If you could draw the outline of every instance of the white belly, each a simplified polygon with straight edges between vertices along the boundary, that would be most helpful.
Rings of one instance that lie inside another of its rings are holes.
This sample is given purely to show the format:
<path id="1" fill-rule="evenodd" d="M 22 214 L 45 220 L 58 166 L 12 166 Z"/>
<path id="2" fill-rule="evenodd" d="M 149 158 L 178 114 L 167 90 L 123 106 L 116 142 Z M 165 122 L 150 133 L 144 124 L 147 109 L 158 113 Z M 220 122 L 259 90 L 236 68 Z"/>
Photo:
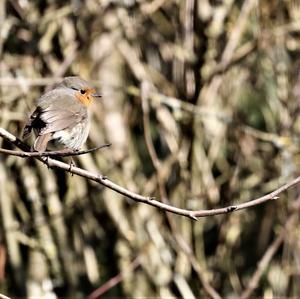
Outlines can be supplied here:
<path id="1" fill-rule="evenodd" d="M 60 143 L 69 148 L 76 150 L 80 149 L 82 145 L 86 142 L 88 136 L 89 130 L 89 124 L 87 120 L 85 123 L 80 123 L 70 129 L 67 129 L 55 132 L 52 136 L 52 139 L 56 140 Z"/>

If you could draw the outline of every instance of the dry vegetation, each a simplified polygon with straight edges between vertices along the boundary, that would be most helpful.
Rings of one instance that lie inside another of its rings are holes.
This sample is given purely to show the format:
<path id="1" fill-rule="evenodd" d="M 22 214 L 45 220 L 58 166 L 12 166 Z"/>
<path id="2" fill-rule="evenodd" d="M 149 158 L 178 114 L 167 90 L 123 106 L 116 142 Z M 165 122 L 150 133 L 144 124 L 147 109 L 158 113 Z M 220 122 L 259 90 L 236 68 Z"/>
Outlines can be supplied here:
<path id="1" fill-rule="evenodd" d="M 0 0 L 0 126 L 19 137 L 36 98 L 66 75 L 78 75 L 96 83 L 103 96 L 102 101 L 93 104 L 91 130 L 87 144 L 87 149 L 108 142 L 113 144 L 110 148 L 75 158 L 77 165 L 84 169 L 102 174 L 127 189 L 179 207 L 195 210 L 222 207 L 244 202 L 272 191 L 299 174 L 300 92 L 300 5 L 298 1 L 216 0 L 114 0 L 58 1 Z M 280 195 L 280 199 L 244 211 L 193 220 L 137 203 L 91 181 L 59 170 L 50 170 L 37 160 L 0 155 L 0 292 L 12 297 L 58 298 L 97 298 L 103 294 L 108 298 L 120 297 L 197 298 L 243 297 L 300 297 L 299 185 Z M 1 139 L 1 148 L 15 149 L 11 144 Z"/>

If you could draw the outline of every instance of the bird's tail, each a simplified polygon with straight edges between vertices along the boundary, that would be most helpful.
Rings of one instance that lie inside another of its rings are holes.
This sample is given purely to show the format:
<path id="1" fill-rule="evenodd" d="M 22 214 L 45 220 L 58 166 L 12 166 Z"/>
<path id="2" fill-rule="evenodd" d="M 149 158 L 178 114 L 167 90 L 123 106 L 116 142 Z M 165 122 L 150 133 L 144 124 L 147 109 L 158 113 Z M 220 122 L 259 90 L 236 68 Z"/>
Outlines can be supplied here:
<path id="1" fill-rule="evenodd" d="M 43 152 L 46 150 L 47 146 L 48 143 L 51 138 L 51 133 L 45 133 L 47 134 L 40 135 L 37 137 L 33 146 L 34 151 Z"/>

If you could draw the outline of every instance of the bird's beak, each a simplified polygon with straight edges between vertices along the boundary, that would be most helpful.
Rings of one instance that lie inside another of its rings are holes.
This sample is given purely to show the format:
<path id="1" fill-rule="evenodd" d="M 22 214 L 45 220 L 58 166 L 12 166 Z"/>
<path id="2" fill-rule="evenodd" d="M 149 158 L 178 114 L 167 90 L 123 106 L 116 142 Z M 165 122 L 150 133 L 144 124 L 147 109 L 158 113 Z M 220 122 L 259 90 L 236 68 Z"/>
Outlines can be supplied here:
<path id="1" fill-rule="evenodd" d="M 91 97 L 100 98 L 102 97 L 102 95 L 95 93 L 91 95 L 93 96 Z"/>
<path id="2" fill-rule="evenodd" d="M 90 89 L 88 90 L 90 95 L 95 98 L 99 98 L 102 97 L 101 95 L 97 93 L 95 89 Z"/>

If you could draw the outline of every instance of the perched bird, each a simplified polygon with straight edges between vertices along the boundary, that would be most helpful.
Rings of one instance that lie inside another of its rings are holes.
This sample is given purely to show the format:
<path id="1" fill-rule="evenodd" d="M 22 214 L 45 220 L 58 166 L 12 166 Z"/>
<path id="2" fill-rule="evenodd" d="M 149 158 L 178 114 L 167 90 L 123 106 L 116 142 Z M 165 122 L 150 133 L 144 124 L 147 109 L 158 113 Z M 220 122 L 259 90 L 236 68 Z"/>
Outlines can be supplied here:
<path id="1" fill-rule="evenodd" d="M 66 148 L 74 150 L 79 150 L 86 141 L 89 131 L 90 122 L 88 112 L 89 107 L 94 98 L 101 97 L 96 93 L 94 88 L 86 81 L 78 77 L 66 77 L 62 82 L 55 86 L 55 88 L 47 92 L 37 100 L 37 106 L 27 123 L 23 131 L 23 139 L 27 138 L 33 130 L 37 136 L 33 146 L 33 150 L 41 152 L 46 150 L 49 140 L 55 140 L 62 144 Z"/>

